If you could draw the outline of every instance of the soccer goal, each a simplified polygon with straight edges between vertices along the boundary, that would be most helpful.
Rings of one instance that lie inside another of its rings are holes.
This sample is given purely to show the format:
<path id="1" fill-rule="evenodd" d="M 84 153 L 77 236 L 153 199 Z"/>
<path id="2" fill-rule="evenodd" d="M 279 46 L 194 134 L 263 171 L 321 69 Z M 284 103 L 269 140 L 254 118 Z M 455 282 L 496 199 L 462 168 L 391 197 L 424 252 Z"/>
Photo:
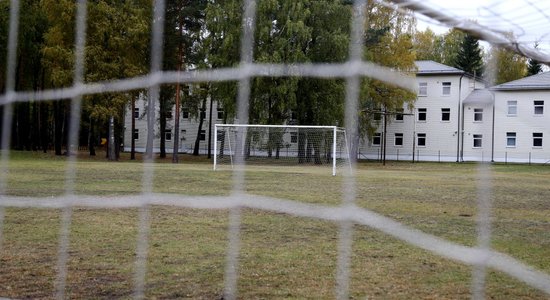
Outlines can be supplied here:
<path id="1" fill-rule="evenodd" d="M 324 166 L 330 168 L 334 177 L 343 167 L 349 167 L 349 149 L 345 129 L 334 126 L 309 126 L 287 125 L 254 125 L 232 124 L 215 124 L 215 133 L 216 141 L 214 145 L 214 170 L 224 166 L 230 166 L 250 164 L 261 165 L 304 166 Z"/>

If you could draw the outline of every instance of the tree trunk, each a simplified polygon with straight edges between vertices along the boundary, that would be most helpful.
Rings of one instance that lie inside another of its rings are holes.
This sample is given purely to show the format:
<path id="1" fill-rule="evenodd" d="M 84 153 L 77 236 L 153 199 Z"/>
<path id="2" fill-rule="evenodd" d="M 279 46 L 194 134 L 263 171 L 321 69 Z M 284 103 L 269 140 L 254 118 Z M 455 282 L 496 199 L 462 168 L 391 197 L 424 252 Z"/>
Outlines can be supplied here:
<path id="1" fill-rule="evenodd" d="M 48 121 L 49 111 L 48 107 L 51 105 L 48 103 L 40 103 L 40 112 L 39 116 L 40 130 L 40 140 L 42 149 L 44 153 L 47 153 L 49 141 L 49 123 Z"/>
<path id="2" fill-rule="evenodd" d="M 180 138 L 179 134 L 180 128 L 180 83 L 178 82 L 176 86 L 175 108 L 174 137 L 173 142 L 173 146 L 172 163 L 179 163 L 179 146 Z M 184 48 L 183 41 L 184 29 L 183 22 L 183 15 L 180 14 L 179 23 L 179 28 L 180 28 L 179 32 L 181 37 L 180 42 L 178 46 L 178 60 L 177 71 L 180 72 L 182 68 L 183 64 L 183 46 Z M 184 8 L 180 7 L 180 11 Z"/>
<path id="3" fill-rule="evenodd" d="M 206 107 L 206 96 L 203 100 L 202 105 L 200 112 L 199 123 L 197 135 L 195 142 L 193 154 L 194 156 L 198 156 L 199 155 L 200 145 L 200 141 L 201 133 L 204 121 L 204 114 Z"/>
<path id="4" fill-rule="evenodd" d="M 108 147 L 108 160 L 112 161 L 116 160 L 116 156 L 115 143 L 116 145 L 115 136 L 114 121 L 114 117 L 110 115 L 109 122 L 109 128 Z"/>
<path id="5" fill-rule="evenodd" d="M 160 130 L 159 128 L 160 134 L 160 158 L 165 158 L 166 156 L 166 144 L 165 135 L 167 119 L 167 99 L 161 96 L 160 99 L 160 109 L 159 122 Z"/>
<path id="6" fill-rule="evenodd" d="M 88 145 L 89 155 L 92 156 L 96 156 L 95 145 L 95 133 L 94 129 L 95 125 L 94 119 L 90 117 L 89 124 L 88 141 Z"/>
<path id="7" fill-rule="evenodd" d="M 153 158 L 153 153 L 155 118 L 155 110 L 154 106 L 155 104 L 152 97 L 151 88 L 148 95 L 147 113 L 146 111 L 147 117 L 147 138 L 145 156 L 145 160 L 149 160 Z"/>
<path id="8" fill-rule="evenodd" d="M 54 145 L 55 155 L 62 155 L 63 130 L 62 129 L 64 121 L 63 114 L 62 102 L 60 101 L 55 101 L 54 104 Z"/>
<path id="9" fill-rule="evenodd" d="M 180 129 L 180 86 L 179 81 L 176 87 L 175 112 L 174 118 L 175 118 L 174 122 L 173 147 L 172 159 L 172 163 L 178 163 L 179 161 L 179 154 L 178 156 L 180 144 L 179 143 L 180 137 L 179 133 Z"/>
<path id="10" fill-rule="evenodd" d="M 131 103 L 131 129 L 130 133 L 131 145 L 131 155 L 130 159 L 133 160 L 135 160 L 135 141 L 134 137 L 135 127 L 135 103 L 136 99 L 132 96 Z"/>
<path id="11" fill-rule="evenodd" d="M 320 137 L 318 133 L 313 133 L 314 137 L 313 142 L 314 160 L 314 163 L 317 164 L 322 164 L 321 155 L 321 142 Z"/>
<path id="12" fill-rule="evenodd" d="M 33 101 L 31 104 L 31 109 L 32 113 L 31 113 L 30 132 L 30 150 L 35 151 L 39 149 L 40 141 L 40 133 L 39 112 L 39 108 L 40 106 L 38 102 Z"/>
<path id="13" fill-rule="evenodd" d="M 306 162 L 306 134 L 302 131 L 298 131 L 298 161 L 300 164 Z"/>
<path id="14" fill-rule="evenodd" d="M 214 100 L 210 99 L 210 106 L 209 117 L 208 136 L 208 154 L 207 158 L 210 159 L 211 159 L 212 140 L 212 127 L 213 101 Z"/>

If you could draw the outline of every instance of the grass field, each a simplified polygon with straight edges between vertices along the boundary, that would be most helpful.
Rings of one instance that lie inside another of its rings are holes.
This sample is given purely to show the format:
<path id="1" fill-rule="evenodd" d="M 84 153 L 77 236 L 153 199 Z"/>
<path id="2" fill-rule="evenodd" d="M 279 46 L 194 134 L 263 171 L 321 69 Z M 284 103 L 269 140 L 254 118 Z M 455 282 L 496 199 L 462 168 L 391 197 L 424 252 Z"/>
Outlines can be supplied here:
<path id="1" fill-rule="evenodd" d="M 238 289 L 241 299 L 311 299 L 334 298 L 338 235 L 339 225 L 330 222 L 248 209 L 243 211 Z M 475 164 L 391 163 L 384 167 L 376 163 L 361 163 L 357 171 L 358 205 L 391 218 L 408 226 L 463 245 L 472 246 L 476 244 L 476 219 L 477 175 Z M 152 299 L 219 299 L 222 295 L 227 240 L 228 210 L 201 210 L 158 206 L 152 208 L 146 292 L 146 297 Z M 472 268 L 437 256 L 367 227 L 356 225 L 354 229 L 350 290 L 351 298 L 370 299 L 469 299 Z M 68 298 L 131 298 L 138 222 L 138 209 L 102 209 L 74 208 L 66 294 Z M 493 178 L 493 223 L 492 247 L 550 275 L 550 166 L 495 165 L 491 167 Z M 21 298 L 53 298 L 60 218 L 60 210 L 5 208 L 3 249 L 0 253 L 0 297 Z M 253 166 L 246 173 L 245 187 L 248 193 L 323 205 L 339 205 L 342 198 L 342 177 L 332 177 L 327 169 Z M 194 159 L 184 156 L 178 165 L 160 161 L 155 164 L 154 192 L 193 195 L 228 195 L 231 190 L 231 171 L 211 171 L 211 163 L 204 158 Z M 49 154 L 14 152 L 11 156 L 7 191 L 8 195 L 46 197 L 60 195 L 64 192 L 65 160 Z M 76 193 L 90 195 L 117 195 L 136 194 L 141 191 L 142 164 L 123 157 L 121 162 L 110 163 L 99 157 L 80 159 L 77 165 Z M 493 299 L 550 299 L 547 295 L 503 274 L 491 271 L 487 278 L 486 297 Z"/>

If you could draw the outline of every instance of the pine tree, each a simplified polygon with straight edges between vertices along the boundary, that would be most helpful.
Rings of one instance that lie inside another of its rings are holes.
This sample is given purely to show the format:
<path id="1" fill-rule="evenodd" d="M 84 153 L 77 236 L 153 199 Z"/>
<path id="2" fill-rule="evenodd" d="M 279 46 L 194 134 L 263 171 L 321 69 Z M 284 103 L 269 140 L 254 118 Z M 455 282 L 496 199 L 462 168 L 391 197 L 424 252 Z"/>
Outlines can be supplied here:
<path id="1" fill-rule="evenodd" d="M 472 36 L 468 34 L 466 34 L 457 55 L 454 65 L 454 67 L 458 68 L 470 74 L 474 74 L 480 78 L 483 74 L 483 66 L 482 51 L 479 44 L 478 40 Z"/>
<path id="2" fill-rule="evenodd" d="M 540 63 L 537 60 L 531 59 L 528 60 L 527 72 L 527 76 L 535 75 L 542 72 L 542 67 Z"/>
<path id="3" fill-rule="evenodd" d="M 527 73 L 526 76 L 536 75 L 537 74 L 542 72 L 542 68 L 541 64 L 537 60 L 530 58 L 528 61 L 527 69 Z M 538 47 L 538 43 L 535 43 L 534 48 L 537 49 Z"/>

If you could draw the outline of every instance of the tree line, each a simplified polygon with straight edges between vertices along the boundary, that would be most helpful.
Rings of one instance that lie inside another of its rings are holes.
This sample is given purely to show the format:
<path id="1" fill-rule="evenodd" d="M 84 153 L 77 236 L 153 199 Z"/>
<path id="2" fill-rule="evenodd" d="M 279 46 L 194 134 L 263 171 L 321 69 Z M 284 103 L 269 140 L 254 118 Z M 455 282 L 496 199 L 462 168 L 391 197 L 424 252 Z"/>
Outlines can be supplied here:
<path id="1" fill-rule="evenodd" d="M 536 72 L 537 63 L 497 48 L 482 54 L 477 40 L 457 30 L 439 36 L 430 30 L 416 31 L 416 21 L 412 15 L 369 0 L 365 10 L 364 59 L 404 72 L 415 73 L 415 60 L 428 59 L 454 66 L 476 75 L 497 74 L 497 78 L 484 77 L 491 82 L 509 81 L 509 77 L 525 76 L 527 71 Z M 254 61 L 261 63 L 318 63 L 345 62 L 348 57 L 352 0 L 260 0 L 257 7 L 257 21 L 255 31 Z M 211 1 L 205 0 L 175 0 L 166 2 L 163 50 L 163 70 L 181 71 L 212 68 L 233 67 L 240 63 L 240 44 L 242 12 L 242 0 Z M 88 1 L 84 81 L 91 82 L 128 78 L 149 73 L 151 33 L 153 9 L 151 0 L 118 1 L 114 0 Z M 67 87 L 73 84 L 75 24 L 76 3 L 70 0 L 21 0 L 15 83 L 17 91 L 36 91 Z M 280 124 L 291 121 L 303 125 L 343 125 L 345 82 L 341 79 L 282 77 L 262 77 L 251 80 L 250 123 L 265 124 Z M 70 100 L 32 101 L 13 104 L 13 123 L 11 127 L 11 147 L 18 150 L 53 151 L 59 156 L 65 153 L 70 115 Z M 108 93 L 84 96 L 78 143 L 94 156 L 103 136 L 114 135 L 113 151 L 108 151 L 110 159 L 116 160 L 124 131 L 124 113 L 144 91 L 137 90 L 120 93 Z M 204 114 L 209 96 L 224 108 L 224 122 L 230 122 L 236 113 L 237 81 L 161 86 L 159 100 L 160 110 L 156 120 L 162 134 L 167 127 L 167 120 L 175 104 L 176 123 L 183 106 L 199 122 L 199 132 L 204 123 Z M 416 97 L 413 93 L 370 78 L 362 78 L 360 87 L 360 132 L 364 136 L 379 124 L 371 110 L 381 108 L 396 111 L 406 105 L 412 106 Z M 0 7 L 0 62 L 5 63 L 10 2 L 2 0 Z M 160 134 L 160 157 L 166 157 L 165 135 Z M 0 93 L 5 91 L 5 72 L 0 72 Z M 512 74 L 510 62 L 518 63 L 517 71 Z M 179 133 L 179 123 L 174 125 L 174 135 Z M 177 150 L 172 161 L 177 162 Z M 174 149 L 178 148 L 176 135 Z M 501 62 L 508 63 L 504 69 Z"/>
<path id="2" fill-rule="evenodd" d="M 449 30 L 443 34 L 437 34 L 429 28 L 422 31 L 417 31 L 414 35 L 414 42 L 416 55 L 418 60 L 432 60 L 440 63 L 458 68 L 485 80 L 489 86 L 497 85 L 506 82 L 537 74 L 543 71 L 541 63 L 533 59 L 528 59 L 520 55 L 495 45 L 491 45 L 488 49 L 482 49 L 477 39 L 461 31 L 454 29 Z M 537 48 L 539 44 L 535 43 L 533 47 Z M 511 36 L 513 33 L 507 33 Z"/>

